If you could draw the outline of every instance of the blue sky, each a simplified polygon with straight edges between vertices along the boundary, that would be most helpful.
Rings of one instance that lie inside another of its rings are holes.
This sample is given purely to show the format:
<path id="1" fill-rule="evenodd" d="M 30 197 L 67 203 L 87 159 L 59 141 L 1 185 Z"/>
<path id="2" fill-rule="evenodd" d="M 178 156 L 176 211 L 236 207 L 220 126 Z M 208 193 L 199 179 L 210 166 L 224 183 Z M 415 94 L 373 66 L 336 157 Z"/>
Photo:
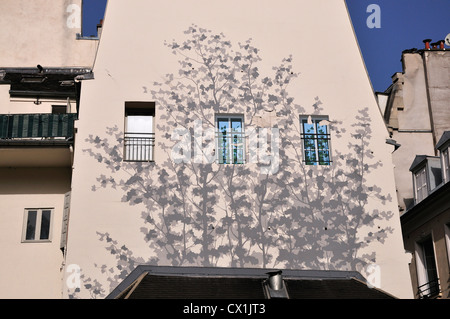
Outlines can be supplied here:
<path id="1" fill-rule="evenodd" d="M 374 91 L 384 91 L 391 83 L 391 77 L 394 73 L 403 71 L 400 60 L 402 51 L 413 48 L 421 49 L 425 46 L 422 41 L 428 38 L 433 42 L 444 39 L 450 32 L 450 0 L 346 0 L 349 12 Z M 96 34 L 96 26 L 103 17 L 105 7 L 107 0 L 83 0 L 83 34 L 87 36 Z M 377 5 L 379 10 L 374 11 L 369 5 Z M 367 23 L 368 17 L 371 23 Z"/>

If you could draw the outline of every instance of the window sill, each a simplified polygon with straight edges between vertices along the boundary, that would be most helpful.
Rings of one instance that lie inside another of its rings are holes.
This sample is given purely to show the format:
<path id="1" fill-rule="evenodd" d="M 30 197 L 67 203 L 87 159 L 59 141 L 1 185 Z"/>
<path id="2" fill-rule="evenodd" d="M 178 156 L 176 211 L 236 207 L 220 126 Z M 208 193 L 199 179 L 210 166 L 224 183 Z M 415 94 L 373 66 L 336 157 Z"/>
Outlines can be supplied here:
<path id="1" fill-rule="evenodd" d="M 22 240 L 21 243 L 50 243 L 53 241 L 51 240 Z"/>

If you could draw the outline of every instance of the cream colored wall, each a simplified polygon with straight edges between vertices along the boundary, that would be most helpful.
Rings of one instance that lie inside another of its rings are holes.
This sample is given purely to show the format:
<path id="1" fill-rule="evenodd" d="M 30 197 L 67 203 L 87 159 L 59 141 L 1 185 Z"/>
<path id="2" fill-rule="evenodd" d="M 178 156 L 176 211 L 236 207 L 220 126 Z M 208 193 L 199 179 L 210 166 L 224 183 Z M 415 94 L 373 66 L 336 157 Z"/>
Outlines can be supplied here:
<path id="1" fill-rule="evenodd" d="M 69 149 L 10 149 L 0 148 L 0 246 L 3 255 L 0 265 L 0 298 L 61 298 L 61 293 L 63 256 L 60 247 L 64 194 L 70 190 L 71 168 L 71 155 Z M 76 33 L 81 33 L 81 28 L 68 27 L 67 21 L 78 11 L 67 11 L 70 5 L 81 7 L 81 0 L 1 0 L 0 5 L 0 41 L 3 45 L 0 55 L 0 68 L 7 67 L 21 68 L 26 67 L 35 67 L 39 64 L 45 67 L 92 67 L 98 43 L 98 40 L 76 40 Z M 24 212 L 25 208 L 54 208 L 51 242 L 33 243 L 21 243 Z M 66 105 L 66 100 L 41 99 L 39 105 L 34 104 L 34 99 L 9 98 L 9 85 L 0 85 L 0 114 L 51 113 L 51 105 Z M 74 100 L 71 112 L 76 112 Z M 81 20 L 81 10 L 76 18 Z"/>
<path id="2" fill-rule="evenodd" d="M 145 257 L 141 262 L 151 257 L 140 233 L 142 205 L 131 206 L 121 200 L 124 195 L 120 189 L 100 188 L 96 193 L 92 190 L 101 175 L 109 176 L 111 172 L 95 158 L 89 156 L 86 150 L 100 150 L 101 144 L 94 146 L 86 141 L 91 135 L 107 138 L 106 129 L 116 126 L 123 131 L 124 115 L 124 102 L 129 101 L 152 101 L 147 90 L 156 89 L 153 82 L 163 82 L 166 74 L 177 74 L 179 57 L 173 55 L 163 42 L 183 38 L 183 31 L 193 24 L 224 34 L 235 43 L 253 39 L 253 45 L 259 49 L 263 61 L 259 65 L 261 74 L 273 74 L 272 66 L 279 65 L 282 59 L 292 53 L 294 69 L 302 74 L 290 84 L 289 92 L 307 113 L 312 113 L 318 96 L 326 114 L 334 121 L 341 121 L 344 128 L 350 133 L 359 110 L 368 107 L 373 139 L 369 142 L 374 157 L 384 165 L 366 178 L 368 184 L 374 183 L 394 199 L 383 204 L 377 199 L 369 199 L 369 208 L 396 212 L 395 187 L 391 157 L 392 147 L 384 142 L 389 137 L 372 90 L 343 1 L 310 1 L 286 0 L 279 2 L 267 1 L 191 1 L 172 1 L 141 1 L 134 6 L 121 2 L 108 3 L 99 51 L 94 69 L 95 79 L 83 82 L 80 114 L 75 155 L 67 265 L 74 264 L 81 267 L 83 277 L 98 280 L 106 295 L 114 288 L 98 265 L 107 265 L 107 269 L 117 263 L 113 255 L 107 252 L 99 234 L 107 232 L 136 255 Z M 369 249 L 376 249 L 377 263 L 381 268 L 381 288 L 398 297 L 411 298 L 411 290 L 408 271 L 409 256 L 404 253 L 399 219 L 393 218 L 388 221 L 380 221 L 379 227 L 393 227 L 393 232 L 384 243 L 373 244 Z M 333 150 L 346 150 L 351 133 L 344 134 L 345 138 L 332 140 Z M 121 170 L 114 172 L 116 180 L 129 178 L 129 172 Z M 159 151 L 155 160 L 157 165 L 171 159 Z M 90 292 L 82 290 L 78 297 L 91 298 Z M 73 292 L 67 287 L 63 287 L 65 298 Z M 156 121 L 160 123 L 162 114 L 157 110 Z M 156 139 L 161 141 L 163 132 L 157 132 Z M 217 266 L 228 266 L 225 260 Z M 318 39 L 326 39 L 322 45 Z"/>
<path id="3" fill-rule="evenodd" d="M 63 257 L 60 246 L 64 193 L 70 191 L 70 168 L 0 168 L 0 240 L 3 256 L 0 265 L 1 278 L 0 283 L 0 297 L 5 299 L 14 298 L 22 299 L 27 298 L 61 298 L 61 289 Z M 55 208 L 51 225 L 52 234 L 50 242 L 22 243 L 22 238 L 24 218 L 24 212 L 26 208 Z"/>
<path id="4" fill-rule="evenodd" d="M 76 40 L 76 34 L 81 32 L 81 27 L 77 27 L 76 21 L 81 21 L 81 0 L 35 0 L 31 1 L 23 0 L 2 0 L 0 4 L 0 42 L 8 45 L 0 53 L 0 67 L 36 67 L 37 63 L 45 67 L 58 67 L 67 66 L 92 67 L 98 42 L 94 40 Z"/>

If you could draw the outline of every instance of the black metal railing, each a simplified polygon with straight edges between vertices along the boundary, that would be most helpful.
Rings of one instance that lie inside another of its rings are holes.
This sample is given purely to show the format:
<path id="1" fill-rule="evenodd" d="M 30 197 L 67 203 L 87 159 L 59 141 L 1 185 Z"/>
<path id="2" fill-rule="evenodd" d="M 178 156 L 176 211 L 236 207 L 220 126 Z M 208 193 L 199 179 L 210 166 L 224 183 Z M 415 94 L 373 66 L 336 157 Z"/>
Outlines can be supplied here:
<path id="1" fill-rule="evenodd" d="M 70 114 L 4 114 L 0 115 L 0 139 L 15 139 L 44 138 L 52 138 L 59 137 L 68 139 L 74 136 L 74 122 L 77 118 L 77 114 L 68 113 Z"/>
<path id="2" fill-rule="evenodd" d="M 125 133 L 124 140 L 124 159 L 127 161 L 154 161 L 155 133 Z"/>
<path id="3" fill-rule="evenodd" d="M 418 287 L 418 292 L 417 294 L 420 299 L 425 299 L 432 298 L 440 294 L 440 288 L 439 279 L 437 278 L 435 279 L 430 281 Z"/>

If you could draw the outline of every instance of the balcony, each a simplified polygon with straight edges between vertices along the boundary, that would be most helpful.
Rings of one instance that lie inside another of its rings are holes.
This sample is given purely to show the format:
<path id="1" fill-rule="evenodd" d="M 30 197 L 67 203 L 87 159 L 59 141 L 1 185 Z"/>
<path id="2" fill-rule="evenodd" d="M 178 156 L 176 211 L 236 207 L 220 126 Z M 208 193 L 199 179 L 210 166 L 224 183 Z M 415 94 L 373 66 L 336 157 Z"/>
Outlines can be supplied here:
<path id="1" fill-rule="evenodd" d="M 3 140 L 15 141 L 22 139 L 35 139 L 62 138 L 68 139 L 73 137 L 74 131 L 74 121 L 77 115 L 75 114 L 10 114 L 6 115 L 0 115 L 0 139 Z"/>
<path id="2" fill-rule="evenodd" d="M 0 167 L 26 167 L 70 166 L 72 157 L 71 145 L 73 145 L 74 129 L 74 122 L 77 118 L 77 114 L 2 114 L 0 117 Z"/>
<path id="3" fill-rule="evenodd" d="M 418 293 L 417 293 L 420 299 L 426 299 L 435 298 L 439 296 L 440 292 L 440 288 L 439 279 L 437 278 L 435 279 L 430 281 L 418 287 Z"/>
<path id="4" fill-rule="evenodd" d="M 142 162 L 147 162 L 154 161 L 155 133 L 135 133 L 125 132 L 124 143 L 125 148 L 124 152 L 125 156 L 125 161 Z"/>

